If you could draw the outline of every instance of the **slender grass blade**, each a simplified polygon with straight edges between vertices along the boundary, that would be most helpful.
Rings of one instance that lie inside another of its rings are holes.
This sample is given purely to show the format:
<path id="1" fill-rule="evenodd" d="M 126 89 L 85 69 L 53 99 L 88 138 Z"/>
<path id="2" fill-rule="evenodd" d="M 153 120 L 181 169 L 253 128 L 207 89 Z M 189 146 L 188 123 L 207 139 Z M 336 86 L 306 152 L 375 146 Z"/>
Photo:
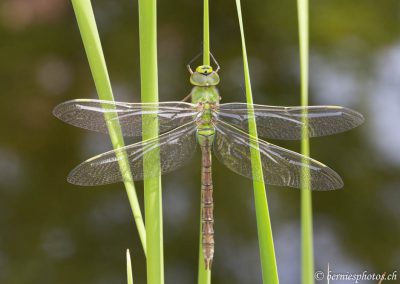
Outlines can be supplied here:
<path id="1" fill-rule="evenodd" d="M 275 254 L 272 231 L 264 182 L 256 181 L 254 179 L 253 183 L 257 224 L 259 244 L 263 283 L 266 284 L 274 284 L 279 283 Z M 244 32 L 240 0 L 236 0 L 236 4 L 240 29 L 242 46 L 244 70 L 246 95 L 246 99 L 248 104 L 248 110 L 250 113 L 254 112 L 253 106 L 253 101 L 250 77 Z M 252 172 L 254 176 L 262 176 L 262 168 L 260 156 L 260 153 L 254 149 L 251 149 Z M 249 134 L 254 137 L 257 137 L 256 124 L 253 114 L 249 116 L 254 118 L 249 119 Z"/>
<path id="2" fill-rule="evenodd" d="M 308 168 L 304 167 L 302 170 L 301 189 L 301 241 L 302 263 L 302 284 L 314 284 L 314 266 L 313 243 L 313 231 L 312 208 L 312 197 L 309 177 L 310 173 Z M 308 0 L 297 0 L 298 8 L 299 34 L 300 58 L 301 90 L 301 106 L 308 106 L 308 93 L 309 71 L 309 40 L 308 31 L 309 27 L 308 18 Z M 304 115 L 302 131 L 301 150 L 301 154 L 308 156 L 310 155 L 310 148 L 308 130 L 308 122 L 305 115 Z"/>
<path id="3" fill-rule="evenodd" d="M 130 253 L 129 249 L 127 249 L 126 252 L 127 269 L 127 283 L 129 284 L 133 284 L 133 278 L 132 267 Z"/>
<path id="4" fill-rule="evenodd" d="M 209 0 L 204 0 L 203 3 L 203 65 L 210 65 L 210 48 L 209 25 Z M 211 269 L 205 269 L 204 257 L 202 247 L 202 221 L 201 219 L 202 217 L 200 212 L 200 216 L 199 247 L 199 253 L 198 276 L 198 284 L 207 284 L 211 283 Z M 200 209 L 201 207 L 203 205 L 200 205 Z"/>
<path id="5" fill-rule="evenodd" d="M 83 42 L 98 95 L 100 99 L 113 101 L 114 99 L 104 56 L 99 36 L 93 11 L 90 0 L 72 0 L 74 10 Z M 122 152 L 122 156 L 119 164 L 125 180 L 124 184 L 126 189 L 133 215 L 135 221 L 145 254 L 146 254 L 146 233 L 144 224 L 132 177 L 130 173 L 129 163 L 126 156 Z M 124 142 L 118 120 L 112 119 L 112 117 L 105 117 L 115 122 L 108 124 L 110 136 L 114 149 L 116 149 L 124 146 Z"/>
<path id="6" fill-rule="evenodd" d="M 147 243 L 147 284 L 164 284 L 163 238 L 162 200 L 161 183 L 160 157 L 158 148 L 145 155 L 143 164 L 144 174 L 144 183 L 145 215 Z M 156 12 L 157 0 L 139 0 L 139 33 L 140 55 L 141 87 L 141 99 L 143 103 L 153 103 L 158 102 L 158 76 L 157 53 L 157 16 Z M 147 116 L 143 118 L 143 140 L 145 140 L 158 137 L 158 121 L 157 116 Z M 154 172 L 154 169 L 160 173 L 155 177 L 146 177 L 146 172 Z"/>

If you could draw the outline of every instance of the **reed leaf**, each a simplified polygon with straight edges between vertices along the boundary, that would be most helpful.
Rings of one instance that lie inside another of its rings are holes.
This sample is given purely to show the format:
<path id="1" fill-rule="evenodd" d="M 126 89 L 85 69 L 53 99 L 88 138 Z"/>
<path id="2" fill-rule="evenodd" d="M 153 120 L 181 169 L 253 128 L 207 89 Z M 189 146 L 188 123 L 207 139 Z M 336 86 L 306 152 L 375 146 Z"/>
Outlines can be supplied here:
<path id="1" fill-rule="evenodd" d="M 209 26 L 209 0 L 204 0 L 203 5 L 203 65 L 210 65 L 210 49 Z M 202 214 L 200 211 L 200 227 L 199 236 L 200 234 L 199 241 L 199 253 L 198 276 L 198 284 L 211 284 L 211 269 L 206 269 L 205 267 L 203 251 L 202 240 Z M 200 207 L 201 210 L 202 203 Z"/>
<path id="2" fill-rule="evenodd" d="M 258 233 L 259 246 L 263 283 L 266 284 L 275 284 L 279 283 L 272 232 L 268 207 L 265 185 L 264 181 L 259 181 L 255 178 L 253 178 L 253 185 L 255 200 L 256 217 Z M 253 101 L 250 77 L 244 31 L 240 0 L 236 0 L 236 4 L 241 37 L 243 62 L 244 68 L 246 99 L 248 106 L 248 112 L 250 113 L 254 112 Z M 252 172 L 254 177 L 263 176 L 260 152 L 252 148 L 251 151 L 251 156 Z M 253 115 L 248 115 L 253 118 L 249 120 L 249 136 L 257 137 L 256 123 Z M 254 148 L 259 148 L 256 144 Z"/>
<path id="3" fill-rule="evenodd" d="M 132 267 L 130 253 L 129 249 L 127 249 L 126 252 L 127 271 L 127 284 L 133 284 L 133 278 Z"/>
<path id="4" fill-rule="evenodd" d="M 91 3 L 90 0 L 72 0 L 73 7 L 89 63 L 92 74 L 99 99 L 113 101 L 114 99 L 110 81 L 102 48 Z M 124 183 L 132 211 L 145 255 L 146 253 L 146 233 L 144 224 L 130 169 L 129 163 L 125 153 L 122 153 L 119 162 L 120 169 L 124 179 Z M 117 120 L 109 119 L 114 123 L 108 123 L 108 127 L 112 144 L 115 150 L 116 149 L 124 146 L 124 142 L 119 124 Z"/>
<path id="5" fill-rule="evenodd" d="M 302 275 L 302 284 L 314 284 L 314 266 L 313 243 L 313 230 L 312 207 L 312 197 L 310 183 L 310 175 L 309 168 L 303 166 L 302 170 L 301 181 L 301 233 Z M 309 27 L 308 18 L 308 0 L 297 0 L 298 10 L 299 32 L 300 60 L 301 88 L 301 106 L 308 106 L 308 93 L 309 71 L 309 38 L 308 33 Z M 308 156 L 310 155 L 310 147 L 308 135 L 308 122 L 305 114 L 304 117 L 302 131 L 301 150 L 301 154 Z M 307 159 L 302 161 L 307 163 Z"/>
<path id="6" fill-rule="evenodd" d="M 209 0 L 204 0 L 203 5 L 203 64 L 206 65 L 210 65 L 210 47 L 209 28 Z"/>
<path id="7" fill-rule="evenodd" d="M 147 243 L 147 284 L 164 284 L 163 238 L 162 198 L 160 160 L 159 149 L 155 149 L 144 156 L 143 168 L 144 170 L 144 186 L 145 216 Z M 141 90 L 141 101 L 144 103 L 154 103 L 158 102 L 158 76 L 157 53 L 157 25 L 156 0 L 139 0 L 139 34 L 140 56 Z M 142 135 L 144 140 L 158 137 L 158 122 L 157 115 L 143 117 Z M 158 175 L 149 177 L 147 173 L 157 171 Z"/>

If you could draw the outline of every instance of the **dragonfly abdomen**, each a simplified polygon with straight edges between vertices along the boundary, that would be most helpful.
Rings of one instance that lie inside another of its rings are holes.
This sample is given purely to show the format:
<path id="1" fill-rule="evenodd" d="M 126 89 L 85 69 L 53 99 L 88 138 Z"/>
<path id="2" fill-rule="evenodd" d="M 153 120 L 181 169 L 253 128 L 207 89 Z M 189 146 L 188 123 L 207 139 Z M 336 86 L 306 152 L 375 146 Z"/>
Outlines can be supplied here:
<path id="1" fill-rule="evenodd" d="M 213 142 L 214 138 L 215 129 L 201 128 L 198 131 L 198 141 L 200 145 L 202 154 L 201 187 L 201 195 L 202 233 L 202 247 L 205 265 L 205 269 L 211 269 L 213 259 L 215 242 L 214 241 L 214 232 L 213 225 L 214 221 L 213 212 L 214 205 L 213 204 L 213 194 L 212 171 L 211 146 Z"/>

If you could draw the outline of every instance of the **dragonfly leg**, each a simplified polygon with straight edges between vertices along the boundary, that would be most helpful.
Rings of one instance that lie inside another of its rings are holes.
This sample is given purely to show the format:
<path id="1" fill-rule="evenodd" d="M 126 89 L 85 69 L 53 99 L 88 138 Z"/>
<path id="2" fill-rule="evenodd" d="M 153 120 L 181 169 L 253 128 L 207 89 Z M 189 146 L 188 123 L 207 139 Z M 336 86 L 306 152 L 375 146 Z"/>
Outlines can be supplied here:
<path id="1" fill-rule="evenodd" d="M 217 67 L 215 71 L 217 74 L 220 69 L 220 66 L 211 52 L 210 51 L 210 55 Z"/>
<path id="2" fill-rule="evenodd" d="M 193 75 L 193 70 L 192 70 L 190 65 L 198 58 L 202 55 L 202 52 L 201 52 L 195 56 L 187 65 L 187 68 L 191 75 L 192 73 Z"/>
<path id="3" fill-rule="evenodd" d="M 180 101 L 185 102 L 191 99 L 192 95 L 192 93 L 190 93 L 190 94 L 185 97 L 185 98 Z"/>
<path id="4" fill-rule="evenodd" d="M 190 74 L 193 74 L 193 71 L 191 67 L 191 64 L 202 55 L 202 52 L 201 52 L 193 58 L 187 65 L 187 68 Z M 215 71 L 217 74 L 220 69 L 220 66 L 211 52 L 210 51 L 210 55 L 214 62 L 217 68 L 216 69 Z"/>

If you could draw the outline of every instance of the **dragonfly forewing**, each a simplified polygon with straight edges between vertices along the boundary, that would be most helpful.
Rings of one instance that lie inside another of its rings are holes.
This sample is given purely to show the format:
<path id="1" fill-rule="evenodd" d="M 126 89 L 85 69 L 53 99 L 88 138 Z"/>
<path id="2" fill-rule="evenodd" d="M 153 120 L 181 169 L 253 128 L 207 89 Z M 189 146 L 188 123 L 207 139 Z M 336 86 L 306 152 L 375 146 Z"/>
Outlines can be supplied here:
<path id="1" fill-rule="evenodd" d="M 309 177 L 311 184 L 311 189 L 316 190 L 330 190 L 340 188 L 344 185 L 338 174 L 328 167 L 317 161 L 294 152 L 252 137 L 240 130 L 223 122 L 216 123 L 216 124 L 216 135 L 214 143 L 214 152 L 219 161 L 236 173 L 251 179 L 255 179 L 259 181 L 263 181 L 267 184 L 279 186 L 287 186 L 296 188 L 300 188 L 301 177 L 304 172 L 301 167 L 309 168 Z M 260 152 L 262 167 L 262 176 L 253 176 L 252 172 L 251 157 L 251 147 Z"/>
<path id="2" fill-rule="evenodd" d="M 226 123 L 231 124 L 245 131 L 248 131 L 248 122 L 250 118 L 256 120 L 258 136 L 262 137 L 285 140 L 296 140 L 301 139 L 302 129 L 304 122 L 304 118 L 307 118 L 308 130 L 309 137 L 326 136 L 346 131 L 356 127 L 363 123 L 364 119 L 361 114 L 348 108 L 337 106 L 311 106 L 303 107 L 299 106 L 293 107 L 268 106 L 264 105 L 254 105 L 253 110 L 249 110 L 248 105 L 244 103 L 228 103 L 220 105 L 217 114 L 218 118 Z"/>
<path id="3" fill-rule="evenodd" d="M 128 103 L 89 99 L 79 99 L 65 102 L 58 105 L 54 108 L 53 113 L 56 117 L 65 122 L 74 126 L 103 133 L 108 133 L 108 127 L 114 123 L 119 122 L 123 136 L 141 136 L 143 127 L 147 127 L 141 123 L 144 121 L 151 123 L 149 119 L 144 119 L 146 116 L 150 118 L 158 118 L 159 129 L 159 133 L 163 133 L 190 122 L 194 120 L 198 112 L 193 104 L 182 102 L 139 103 Z"/>
<path id="4" fill-rule="evenodd" d="M 190 122 L 173 130 L 163 134 L 156 138 L 137 143 L 98 155 L 82 163 L 72 170 L 68 177 L 69 182 L 77 185 L 88 186 L 92 186 L 115 183 L 124 181 L 124 177 L 131 176 L 123 171 L 130 171 L 132 178 L 136 181 L 143 180 L 143 159 L 145 155 L 159 150 L 161 174 L 169 173 L 183 166 L 193 155 L 195 151 L 197 143 L 195 134 L 197 129 L 196 124 Z M 129 162 L 129 168 L 121 169 L 119 165 L 119 160 L 127 158 Z M 155 167 L 153 172 L 150 168 L 146 173 L 146 177 L 153 177 L 159 174 L 157 167 Z"/>

